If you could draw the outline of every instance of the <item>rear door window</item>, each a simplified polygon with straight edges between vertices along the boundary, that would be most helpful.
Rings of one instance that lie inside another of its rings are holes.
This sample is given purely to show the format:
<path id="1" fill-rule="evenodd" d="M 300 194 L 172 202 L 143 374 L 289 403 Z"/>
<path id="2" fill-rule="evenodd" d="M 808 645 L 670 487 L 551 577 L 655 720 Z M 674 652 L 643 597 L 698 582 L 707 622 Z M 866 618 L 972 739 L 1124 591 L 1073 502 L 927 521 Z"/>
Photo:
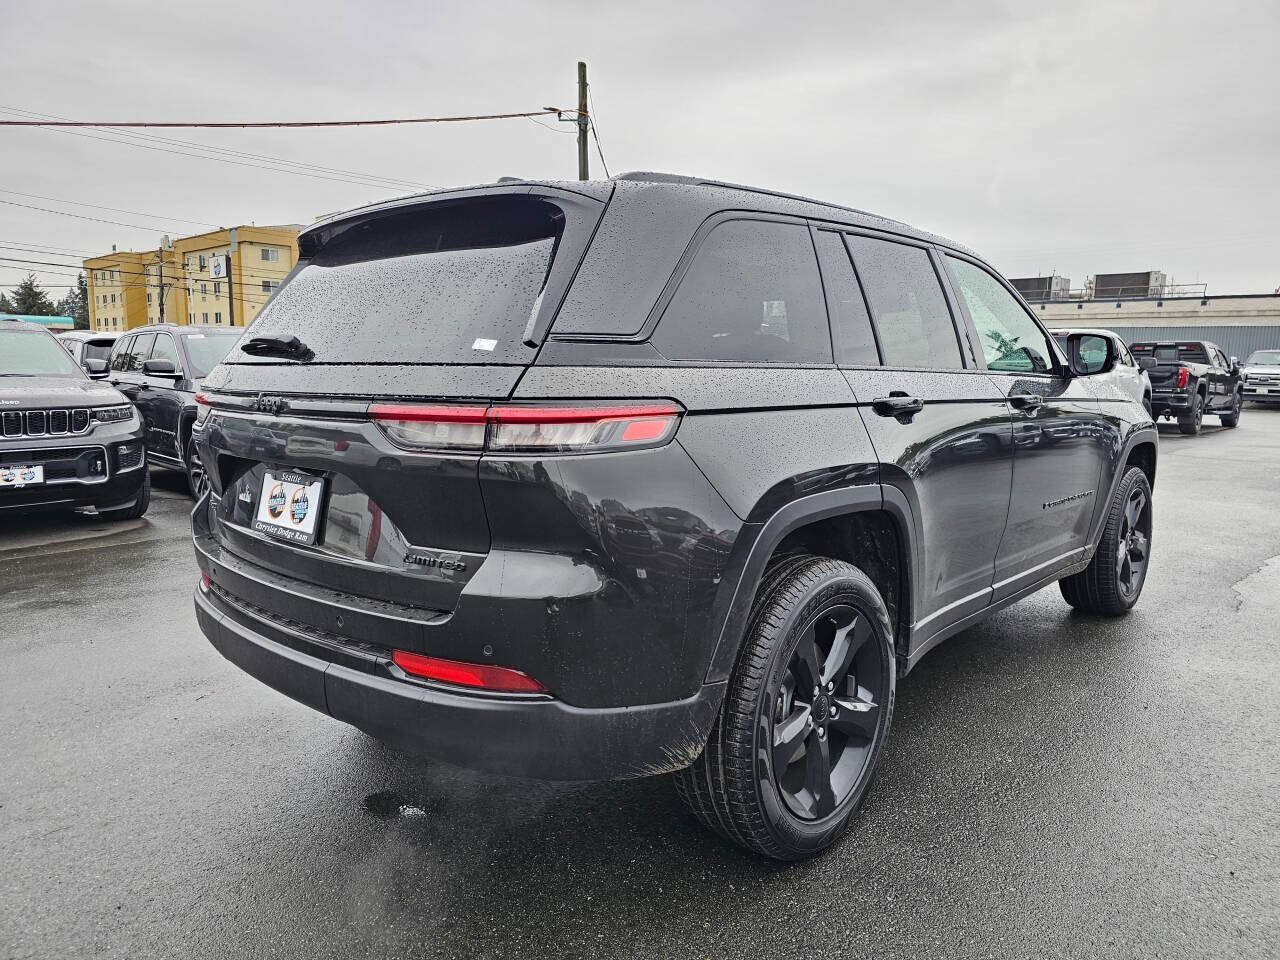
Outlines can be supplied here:
<path id="1" fill-rule="evenodd" d="M 132 343 L 134 338 L 131 336 L 120 339 L 115 345 L 111 360 L 110 367 L 112 371 L 123 372 L 127 370 L 130 359 L 130 352 Z"/>
<path id="2" fill-rule="evenodd" d="M 564 230 L 565 214 L 556 204 L 523 194 L 456 201 L 441 201 L 340 224 L 260 312 L 249 335 L 259 337 L 297 335 L 314 352 L 315 362 L 366 362 L 491 364 L 530 362 L 536 350 L 522 342 L 527 325 L 540 306 L 544 287 Z M 256 362 L 248 355 L 236 355 L 234 363 Z"/>
<path id="3" fill-rule="evenodd" d="M 133 338 L 127 369 L 129 371 L 141 371 L 144 361 L 149 358 L 151 349 L 155 339 L 155 334 L 140 334 Z"/>
<path id="4" fill-rule="evenodd" d="M 841 235 L 832 231 L 820 230 L 815 236 L 826 292 L 836 359 L 841 366 L 872 366 L 880 364 L 880 358 L 873 330 L 862 291 Z"/>
<path id="5" fill-rule="evenodd" d="M 860 235 L 849 235 L 848 242 L 873 318 L 885 364 L 893 367 L 954 369 L 963 367 L 957 332 L 938 277 L 927 251 L 921 247 Z"/>
<path id="6" fill-rule="evenodd" d="M 808 226 L 786 222 L 743 219 L 720 222 L 703 240 L 660 321 L 652 340 L 657 350 L 669 359 L 777 363 L 831 363 L 831 343 L 821 280 Z"/>

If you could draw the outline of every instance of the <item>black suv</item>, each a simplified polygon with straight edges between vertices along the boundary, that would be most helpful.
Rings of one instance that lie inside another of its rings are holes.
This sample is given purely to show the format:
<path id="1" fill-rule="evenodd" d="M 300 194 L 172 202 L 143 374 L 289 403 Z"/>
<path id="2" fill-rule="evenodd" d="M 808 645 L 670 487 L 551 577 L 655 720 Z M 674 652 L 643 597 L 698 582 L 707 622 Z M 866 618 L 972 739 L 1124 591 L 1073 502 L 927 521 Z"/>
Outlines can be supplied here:
<path id="1" fill-rule="evenodd" d="M 1142 405 L 1101 382 L 1113 355 L 1074 370 L 1012 287 L 970 251 L 902 224 L 846 208 L 748 188 L 656 174 L 629 174 L 604 183 L 508 182 L 399 200 L 325 219 L 300 235 L 301 263 L 235 349 L 206 379 L 196 438 L 212 487 L 192 514 L 201 579 L 194 598 L 202 631 L 227 658 L 272 687 L 392 743 L 454 764 L 552 779 L 626 778 L 676 771 L 679 793 L 705 825 L 772 858 L 801 859 L 829 845 L 861 801 L 888 733 L 897 681 L 937 642 L 1056 581 L 1073 607 L 1121 615 L 1139 598 L 1149 555 L 1157 434 Z"/>
<path id="2" fill-rule="evenodd" d="M 52 334 L 37 324 L 0 319 L 0 516 L 37 509 L 70 509 L 93 506 L 101 517 L 112 520 L 140 518 L 148 509 L 150 488 L 144 461 L 143 427 L 134 409 L 120 393 L 106 384 L 93 382 Z M 91 358 L 87 363 L 104 366 L 103 361 Z"/>
<path id="3" fill-rule="evenodd" d="M 119 337 L 111 354 L 109 382 L 134 402 L 145 424 L 148 460 L 151 464 L 185 471 L 193 498 L 199 499 L 206 487 L 205 473 L 190 436 L 197 410 L 196 397 L 202 378 L 222 360 L 244 330 L 153 324 L 137 328 Z"/>

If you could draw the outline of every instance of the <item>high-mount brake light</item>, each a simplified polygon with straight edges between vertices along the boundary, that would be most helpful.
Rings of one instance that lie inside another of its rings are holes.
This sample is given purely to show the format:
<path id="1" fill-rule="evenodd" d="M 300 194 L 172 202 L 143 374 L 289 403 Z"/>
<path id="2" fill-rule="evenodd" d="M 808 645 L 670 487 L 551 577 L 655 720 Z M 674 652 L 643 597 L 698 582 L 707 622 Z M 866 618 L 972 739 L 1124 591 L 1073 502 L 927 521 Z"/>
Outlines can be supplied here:
<path id="1" fill-rule="evenodd" d="M 393 441 L 402 446 L 413 449 L 476 451 L 484 450 L 487 407 L 470 405 L 420 405 L 374 404 L 369 409 L 370 416 Z"/>
<path id="2" fill-rule="evenodd" d="M 669 401 L 620 404 L 571 406 L 549 405 L 495 404 L 487 407 L 446 404 L 428 405 L 373 404 L 369 415 L 396 444 L 412 449 L 458 451 L 549 452 L 600 452 L 658 446 L 671 439 L 683 410 Z"/>
<path id="3" fill-rule="evenodd" d="M 1187 384 L 1189 376 L 1189 371 L 1187 367 L 1183 366 L 1178 369 L 1176 385 L 1179 389 L 1185 388 Z"/>
<path id="4" fill-rule="evenodd" d="M 405 673 L 412 676 L 460 686 L 496 692 L 517 693 L 547 693 L 546 688 L 529 676 L 515 669 L 483 664 L 476 664 L 432 657 L 397 649 L 392 651 L 392 659 Z"/>

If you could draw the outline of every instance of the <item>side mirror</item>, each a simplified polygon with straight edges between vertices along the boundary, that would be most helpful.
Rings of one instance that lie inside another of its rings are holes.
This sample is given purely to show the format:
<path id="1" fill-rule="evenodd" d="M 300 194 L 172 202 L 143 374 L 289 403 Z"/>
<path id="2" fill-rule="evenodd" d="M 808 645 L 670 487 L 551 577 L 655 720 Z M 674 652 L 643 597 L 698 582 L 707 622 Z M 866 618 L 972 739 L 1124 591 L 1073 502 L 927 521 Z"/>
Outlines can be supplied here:
<path id="1" fill-rule="evenodd" d="M 1234 356 L 1229 358 L 1230 366 L 1230 371 L 1233 375 L 1239 373 L 1240 369 L 1240 363 L 1238 358 Z"/>
<path id="2" fill-rule="evenodd" d="M 1109 338 L 1093 334 L 1070 334 L 1068 339 L 1070 346 L 1068 354 L 1071 359 L 1072 369 L 1078 376 L 1091 376 L 1107 372 L 1113 367 L 1116 359 L 1115 347 Z"/>
<path id="3" fill-rule="evenodd" d="M 110 366 L 106 360 L 90 358 L 82 361 L 82 367 L 91 378 L 98 379 L 106 377 Z"/>
<path id="4" fill-rule="evenodd" d="M 1137 358 L 1138 367 L 1144 371 L 1148 371 L 1155 368 L 1158 364 L 1156 358 L 1151 356 L 1145 356 Z"/>
<path id="5" fill-rule="evenodd" d="M 173 361 L 168 359 L 150 359 L 143 362 L 143 374 L 149 376 L 178 378 L 180 376 Z"/>

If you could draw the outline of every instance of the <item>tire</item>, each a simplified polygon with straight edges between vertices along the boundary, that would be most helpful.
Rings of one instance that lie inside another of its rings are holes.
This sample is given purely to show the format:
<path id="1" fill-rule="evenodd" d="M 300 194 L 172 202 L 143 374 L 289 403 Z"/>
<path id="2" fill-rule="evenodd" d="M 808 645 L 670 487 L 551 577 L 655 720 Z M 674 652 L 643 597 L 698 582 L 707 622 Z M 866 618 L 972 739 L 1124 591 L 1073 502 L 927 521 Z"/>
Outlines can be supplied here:
<path id="1" fill-rule="evenodd" d="M 1220 420 L 1223 427 L 1228 428 L 1234 428 L 1238 426 L 1243 404 L 1242 394 L 1236 392 L 1232 409 L 1230 413 L 1221 414 Z"/>
<path id="2" fill-rule="evenodd" d="M 184 462 L 189 491 L 193 499 L 197 501 L 201 499 L 208 488 L 208 479 L 202 462 L 199 458 L 195 443 L 194 436 L 188 436 L 184 451 Z"/>
<path id="3" fill-rule="evenodd" d="M 1181 433 L 1188 435 L 1194 435 L 1200 432 L 1203 419 L 1203 400 L 1198 391 L 1194 396 L 1191 407 L 1187 415 L 1178 417 L 1178 426 Z"/>
<path id="4" fill-rule="evenodd" d="M 142 468 L 143 474 L 143 481 L 138 494 L 132 506 L 107 510 L 97 510 L 98 515 L 104 519 L 111 521 L 117 521 L 137 519 L 145 515 L 148 509 L 151 489 L 149 468 L 144 464 Z"/>
<path id="5" fill-rule="evenodd" d="M 1149 482 L 1141 469 L 1131 466 L 1123 476 L 1109 507 L 1107 521 L 1096 553 L 1086 570 L 1058 581 L 1063 598 L 1072 607 L 1086 612 L 1111 616 L 1123 615 L 1131 609 L 1140 596 L 1150 561 L 1152 520 L 1152 497 Z M 1141 499 L 1135 510 L 1133 504 Z"/>
<path id="6" fill-rule="evenodd" d="M 854 566 L 837 560 L 808 556 L 785 560 L 767 572 L 754 601 L 747 631 L 720 711 L 700 757 L 676 776 L 677 793 L 700 822 L 735 843 L 775 860 L 793 861 L 819 855 L 841 835 L 866 795 L 890 729 L 896 686 L 896 665 L 891 624 L 885 603 L 868 577 Z"/>

